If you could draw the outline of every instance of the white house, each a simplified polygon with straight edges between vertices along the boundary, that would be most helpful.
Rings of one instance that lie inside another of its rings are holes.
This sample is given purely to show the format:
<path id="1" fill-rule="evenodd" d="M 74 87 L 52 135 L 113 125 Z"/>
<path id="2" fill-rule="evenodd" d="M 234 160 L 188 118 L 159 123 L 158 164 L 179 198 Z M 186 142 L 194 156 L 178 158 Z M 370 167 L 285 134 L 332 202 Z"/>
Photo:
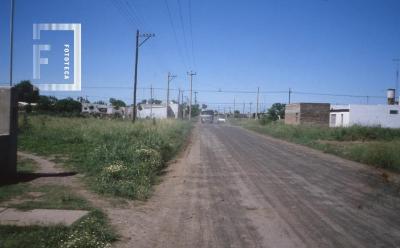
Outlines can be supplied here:
<path id="1" fill-rule="evenodd" d="M 349 104 L 347 105 L 331 105 L 330 116 L 330 127 L 346 127 L 354 125 L 369 126 L 377 126 L 389 128 L 400 128 L 400 105 L 365 105 Z"/>
<path id="2" fill-rule="evenodd" d="M 168 110 L 167 112 L 167 107 L 165 103 L 161 104 L 140 104 L 140 108 L 138 105 L 137 113 L 137 117 L 140 118 L 154 118 L 161 119 L 169 117 L 176 118 L 178 118 L 178 111 L 179 107 L 178 104 L 170 102 Z"/>
<path id="3" fill-rule="evenodd" d="M 118 109 L 110 105 L 99 104 L 89 103 L 82 103 L 82 113 L 89 114 L 111 115 L 115 114 L 119 114 L 122 116 L 124 116 L 125 112 L 125 107 L 122 107 Z"/>

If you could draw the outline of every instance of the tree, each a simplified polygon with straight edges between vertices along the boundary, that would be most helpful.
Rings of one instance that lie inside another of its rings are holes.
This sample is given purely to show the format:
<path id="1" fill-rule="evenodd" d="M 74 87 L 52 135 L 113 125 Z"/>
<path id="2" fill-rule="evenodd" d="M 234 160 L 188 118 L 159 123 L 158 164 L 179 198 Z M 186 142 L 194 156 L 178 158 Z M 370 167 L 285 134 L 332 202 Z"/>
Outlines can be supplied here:
<path id="1" fill-rule="evenodd" d="M 146 102 L 149 104 L 154 104 L 159 105 L 163 102 L 160 100 L 154 99 L 150 99 Z"/>
<path id="2" fill-rule="evenodd" d="M 37 108 L 39 111 L 50 112 L 54 111 L 55 109 L 55 105 L 58 100 L 56 97 L 52 96 L 45 96 L 43 95 L 39 97 Z"/>
<path id="3" fill-rule="evenodd" d="M 238 118 L 240 115 L 240 111 L 239 110 L 235 110 L 234 113 L 234 118 Z"/>
<path id="4" fill-rule="evenodd" d="M 107 103 L 101 100 L 93 102 L 95 104 L 103 105 L 107 105 Z"/>
<path id="5" fill-rule="evenodd" d="M 275 103 L 268 109 L 267 113 L 267 117 L 270 121 L 271 120 L 275 121 L 279 119 L 283 119 L 285 115 L 285 104 L 279 103 Z"/>
<path id="6" fill-rule="evenodd" d="M 35 103 L 38 102 L 39 98 L 39 90 L 35 87 L 33 86 L 29 80 L 24 80 L 17 84 L 15 87 L 17 91 L 17 98 L 19 102 Z"/>
<path id="7" fill-rule="evenodd" d="M 69 97 L 69 98 L 62 99 L 57 101 L 55 104 L 55 111 L 59 113 L 77 113 L 81 112 L 82 105 L 81 104 L 81 103 Z"/>
<path id="8" fill-rule="evenodd" d="M 90 103 L 90 101 L 85 98 L 81 97 L 78 97 L 77 100 L 78 101 L 82 103 Z"/>
<path id="9" fill-rule="evenodd" d="M 109 103 L 117 109 L 121 108 L 119 107 L 124 107 L 126 106 L 125 102 L 124 102 L 121 100 L 116 99 L 114 98 L 110 98 L 109 102 L 111 102 Z"/>
<path id="10" fill-rule="evenodd" d="M 202 109 L 207 109 L 207 105 L 206 104 L 202 104 Z"/>
<path id="11" fill-rule="evenodd" d="M 192 105 L 191 117 L 194 117 L 200 115 L 200 108 L 199 104 L 194 104 L 196 105 Z"/>

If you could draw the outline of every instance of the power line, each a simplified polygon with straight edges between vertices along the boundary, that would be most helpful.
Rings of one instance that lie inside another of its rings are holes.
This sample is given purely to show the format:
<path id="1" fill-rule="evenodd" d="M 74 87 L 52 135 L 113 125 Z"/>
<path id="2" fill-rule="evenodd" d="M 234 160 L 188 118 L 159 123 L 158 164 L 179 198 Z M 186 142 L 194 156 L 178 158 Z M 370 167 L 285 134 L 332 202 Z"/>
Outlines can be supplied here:
<path id="1" fill-rule="evenodd" d="M 365 95 L 359 95 L 343 94 L 339 94 L 325 93 L 307 92 L 295 91 L 291 91 L 292 94 L 309 95 L 329 96 L 336 97 L 345 97 L 362 98 L 367 98 L 365 97 L 374 98 L 386 98 L 385 96 L 381 96 Z"/>
<path id="2" fill-rule="evenodd" d="M 109 0 L 109 1 L 117 10 L 121 15 L 125 17 L 124 19 L 129 23 L 127 24 L 134 25 L 136 27 L 138 27 L 138 25 L 135 21 L 134 19 L 121 4 L 122 3 L 118 0 Z"/>
<path id="3" fill-rule="evenodd" d="M 177 47 L 178 53 L 182 60 L 182 62 L 186 70 L 188 70 L 187 64 L 184 56 L 183 55 L 178 41 L 176 29 L 174 24 L 172 16 L 168 2 L 168 0 L 164 0 L 166 6 L 169 19 L 171 27 L 173 31 L 175 42 Z"/>
<path id="4" fill-rule="evenodd" d="M 185 53 L 189 61 L 190 61 L 190 57 L 188 51 L 186 35 L 185 27 L 184 22 L 182 10 L 182 6 L 180 0 L 177 0 L 178 5 L 178 9 L 179 15 L 181 26 L 182 32 L 184 43 Z"/>
<path id="5" fill-rule="evenodd" d="M 367 95 L 359 95 L 345 94 L 327 93 L 313 92 L 295 91 L 291 91 L 291 94 L 304 95 L 314 95 L 323 96 L 342 97 L 365 98 L 367 97 L 372 98 L 382 98 L 382 99 L 386 98 L 385 96 Z M 238 90 L 234 90 L 226 89 L 228 90 L 219 89 L 215 90 L 201 89 L 192 89 L 195 91 L 205 93 L 224 93 L 247 94 L 257 94 L 257 91 Z M 92 89 L 132 89 L 132 87 L 128 86 L 85 86 L 81 88 Z M 287 89 L 286 91 L 282 90 L 283 91 L 259 91 L 260 94 L 288 94 L 288 93 Z M 164 90 L 168 90 L 165 88 L 159 87 L 161 88 L 155 88 L 153 89 Z M 171 91 L 178 91 L 178 89 L 170 88 Z M 141 89 L 149 89 L 144 87 L 145 88 L 138 88 Z M 185 90 L 188 91 L 188 89 Z"/>
<path id="6" fill-rule="evenodd" d="M 193 65 L 196 69 L 196 63 L 194 51 L 194 45 L 193 34 L 192 17 L 192 2 L 193 1 L 189 0 L 188 7 L 189 5 L 189 21 L 190 29 L 191 45 L 191 49 L 192 55 Z"/>

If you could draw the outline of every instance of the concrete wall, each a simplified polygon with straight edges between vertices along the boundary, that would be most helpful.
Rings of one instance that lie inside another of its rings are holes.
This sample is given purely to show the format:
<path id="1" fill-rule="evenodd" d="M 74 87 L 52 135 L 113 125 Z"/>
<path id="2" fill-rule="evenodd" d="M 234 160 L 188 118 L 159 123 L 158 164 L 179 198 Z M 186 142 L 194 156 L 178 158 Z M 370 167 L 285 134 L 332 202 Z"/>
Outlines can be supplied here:
<path id="1" fill-rule="evenodd" d="M 0 87 L 0 135 L 8 135 L 10 132 L 10 107 L 11 99 L 10 88 L 2 87 Z"/>
<path id="2" fill-rule="evenodd" d="M 142 110 L 138 109 L 137 114 L 138 118 L 153 118 L 162 119 L 167 118 L 167 109 L 166 104 L 156 105 L 155 103 L 151 108 L 150 104 L 141 104 Z M 179 108 L 178 104 L 172 103 L 171 102 L 169 106 L 168 117 L 174 118 L 178 118 L 178 112 Z"/>
<path id="3" fill-rule="evenodd" d="M 285 112 L 285 124 L 290 124 L 295 125 L 302 124 L 321 125 L 328 126 L 329 122 L 330 104 L 326 103 L 296 103 L 294 104 L 290 104 L 286 105 Z"/>
<path id="4" fill-rule="evenodd" d="M 2 181 L 7 180 L 13 180 L 16 176 L 17 148 L 18 111 L 18 107 L 15 88 L 5 87 L 0 87 L 0 123 L 1 128 L 0 137 L 0 177 Z"/>
<path id="5" fill-rule="evenodd" d="M 350 117 L 349 112 L 341 111 L 343 112 L 331 112 L 330 115 L 330 122 L 329 126 L 332 127 L 348 127 L 350 124 Z"/>
<path id="6" fill-rule="evenodd" d="M 343 114 L 344 118 L 343 125 L 345 127 L 354 125 L 369 126 L 378 126 L 392 128 L 400 128 L 400 105 L 357 105 L 349 104 L 351 105 L 345 105 L 349 112 L 331 112 L 331 122 L 332 122 L 330 126 L 334 127 L 338 127 L 342 126 L 337 116 L 336 118 L 336 122 L 333 126 L 332 118 L 332 114 L 336 114 L 339 115 Z M 336 105 L 332 107 L 332 111 L 340 109 L 345 109 L 343 105 Z"/>

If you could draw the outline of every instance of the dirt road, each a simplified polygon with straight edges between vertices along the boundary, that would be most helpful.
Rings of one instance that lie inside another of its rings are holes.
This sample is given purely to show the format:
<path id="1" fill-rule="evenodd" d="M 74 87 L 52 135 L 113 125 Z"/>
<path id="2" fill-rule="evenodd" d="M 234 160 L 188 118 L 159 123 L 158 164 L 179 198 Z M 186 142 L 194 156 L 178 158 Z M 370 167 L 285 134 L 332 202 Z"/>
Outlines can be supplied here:
<path id="1" fill-rule="evenodd" d="M 264 137 L 242 129 L 225 125 L 201 125 L 196 130 L 191 144 L 179 162 L 171 165 L 162 183 L 157 186 L 153 197 L 148 202 L 125 208 L 109 209 L 108 213 L 112 220 L 122 234 L 122 241 L 116 243 L 116 247 L 290 247 L 400 247 L 400 200 L 397 186 L 386 183 L 377 171 L 368 167 L 300 146 Z"/>

